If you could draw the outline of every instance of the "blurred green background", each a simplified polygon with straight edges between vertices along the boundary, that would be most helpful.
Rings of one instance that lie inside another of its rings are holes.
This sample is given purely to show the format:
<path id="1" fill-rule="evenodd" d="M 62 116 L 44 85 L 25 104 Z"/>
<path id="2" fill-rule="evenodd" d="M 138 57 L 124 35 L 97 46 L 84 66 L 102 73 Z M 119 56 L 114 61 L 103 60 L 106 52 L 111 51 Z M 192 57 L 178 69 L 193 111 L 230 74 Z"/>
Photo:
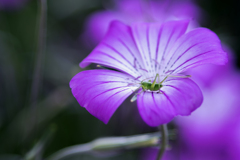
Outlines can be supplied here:
<path id="1" fill-rule="evenodd" d="M 34 0 L 29 0 L 23 6 L 12 8 L 1 8 L 0 11 L 0 160 L 4 160 L 8 158 L 11 160 L 20 159 L 26 155 L 41 138 L 43 135 L 53 132 L 43 149 L 43 157 L 46 157 L 59 150 L 65 147 L 77 144 L 86 143 L 99 137 L 131 135 L 157 131 L 157 128 L 152 128 L 146 125 L 142 120 L 139 115 L 135 104 L 130 104 L 129 99 L 123 103 L 111 119 L 108 125 L 106 125 L 96 118 L 88 113 L 84 108 L 80 107 L 72 95 L 69 86 L 69 82 L 74 75 L 82 70 L 78 65 L 91 51 L 79 38 L 83 31 L 85 22 L 90 14 L 95 11 L 104 10 L 106 6 L 112 6 L 114 1 L 108 0 L 48 0 L 47 25 L 47 36 L 46 51 L 44 54 L 42 64 L 42 73 L 39 79 L 40 83 L 36 105 L 32 105 L 31 97 L 32 93 L 32 86 L 36 61 L 40 1 Z M 236 2 L 232 0 L 226 1 L 200 0 L 195 2 L 203 11 L 201 26 L 209 28 L 217 33 L 221 40 L 232 48 L 239 62 L 240 54 L 240 11 L 239 13 L 240 2 Z M 140 150 L 130 150 L 123 152 L 111 153 L 111 155 L 90 155 L 82 156 L 81 159 L 114 159 L 138 159 Z M 71 159 L 78 159 L 78 157 L 68 158 Z M 240 67 L 240 62 L 236 64 Z"/>

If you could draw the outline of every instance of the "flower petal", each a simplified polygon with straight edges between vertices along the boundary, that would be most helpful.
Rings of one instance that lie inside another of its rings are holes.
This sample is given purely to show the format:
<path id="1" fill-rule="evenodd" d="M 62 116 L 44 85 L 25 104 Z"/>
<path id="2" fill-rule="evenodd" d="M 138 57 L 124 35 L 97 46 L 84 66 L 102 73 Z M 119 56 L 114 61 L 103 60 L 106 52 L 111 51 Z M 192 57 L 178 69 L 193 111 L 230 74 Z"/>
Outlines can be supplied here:
<path id="1" fill-rule="evenodd" d="M 95 48 L 91 54 L 80 63 L 80 67 L 85 67 L 91 63 L 98 63 L 124 72 L 136 78 L 142 75 L 142 79 L 146 78 L 153 77 L 158 73 L 161 75 L 184 72 L 187 69 L 206 63 L 221 64 L 225 64 L 227 61 L 227 55 L 222 49 L 220 41 L 216 34 L 207 29 L 203 28 L 194 29 L 187 33 L 185 33 L 189 22 L 188 20 L 183 20 L 179 21 L 171 21 L 164 23 L 139 23 L 128 26 L 115 20 L 110 26 L 109 31 L 101 43 Z"/>
<path id="2" fill-rule="evenodd" d="M 161 24 L 157 23 L 149 24 L 151 23 L 139 24 L 133 24 L 132 29 L 135 41 L 144 62 L 145 69 L 147 69 L 149 74 L 151 74 L 146 77 L 156 76 L 156 66 L 160 67 L 160 66 L 156 64 L 156 60 L 158 64 L 165 65 L 164 60 L 166 55 L 172 47 L 172 46 L 178 38 L 184 34 L 187 28 L 189 22 L 188 20 L 184 20 L 182 21 L 172 21 Z"/>
<path id="3" fill-rule="evenodd" d="M 165 94 L 158 94 L 154 92 L 147 92 L 147 91 L 140 94 L 139 95 L 137 99 L 137 103 L 139 111 L 140 114 L 144 121 L 150 126 L 158 126 L 162 124 L 170 122 L 176 115 L 173 107 L 171 103 L 166 96 L 163 95 Z"/>
<path id="4" fill-rule="evenodd" d="M 190 115 L 192 111 L 193 111 L 201 105 L 203 99 L 202 94 L 199 88 L 193 81 L 188 78 L 168 78 L 168 80 L 164 82 L 164 86 L 161 89 L 161 93 L 153 92 L 148 92 L 148 91 L 141 93 L 138 97 L 137 102 L 140 114 L 143 119 L 148 125 L 153 126 L 158 126 L 162 124 L 170 122 L 175 116 L 180 115 Z"/>
<path id="5" fill-rule="evenodd" d="M 82 107 L 84 107 L 93 115 L 101 120 L 105 123 L 109 123 L 108 122 L 112 115 L 115 111 L 125 99 L 139 87 L 129 86 L 132 81 L 132 77 L 122 73 L 115 71 L 98 69 L 94 70 L 83 71 L 74 76 L 70 82 L 70 87 L 74 96 Z"/>
<path id="6" fill-rule="evenodd" d="M 194 67 L 203 64 L 209 63 L 221 65 L 226 63 L 227 61 L 227 55 L 222 49 L 220 41 L 216 34 L 210 30 L 205 28 L 199 28 L 191 31 L 185 34 L 180 38 L 177 41 L 169 52 L 167 58 L 166 56 L 166 61 L 167 63 L 163 72 L 166 73 L 179 73 L 185 71 L 186 69 Z"/>
<path id="7" fill-rule="evenodd" d="M 123 24 L 123 23 L 115 21 L 110 26 L 109 31 L 104 39 L 90 55 L 80 63 L 80 67 L 86 67 L 90 63 L 97 63 L 117 69 L 126 72 L 134 77 L 138 77 L 143 74 L 146 78 L 150 77 L 155 76 L 156 72 L 155 73 L 156 62 L 154 61 L 158 61 L 158 64 L 163 64 L 162 61 L 164 59 L 165 55 L 170 49 L 174 43 L 180 36 L 184 34 L 187 28 L 189 21 L 183 20 L 185 21 L 173 21 L 162 24 L 156 23 L 151 24 L 147 23 L 135 24 L 130 27 Z"/>
<path id="8" fill-rule="evenodd" d="M 141 75 L 136 68 L 137 62 L 141 67 L 142 61 L 142 60 L 137 48 L 132 37 L 132 34 L 129 26 L 117 21 L 115 21 L 111 23 L 109 30 L 107 34 L 100 44 L 91 52 L 91 54 L 80 63 L 80 67 L 85 67 L 91 63 L 96 63 L 100 64 L 123 71 L 133 76 L 133 77 L 137 77 Z"/>
<path id="9" fill-rule="evenodd" d="M 168 96 L 172 103 L 175 110 L 178 115 L 186 116 L 189 115 L 202 104 L 203 98 L 202 92 L 201 91 L 197 84 L 189 78 L 175 78 L 171 77 L 164 81 L 163 86 L 161 90 L 167 96 Z"/>

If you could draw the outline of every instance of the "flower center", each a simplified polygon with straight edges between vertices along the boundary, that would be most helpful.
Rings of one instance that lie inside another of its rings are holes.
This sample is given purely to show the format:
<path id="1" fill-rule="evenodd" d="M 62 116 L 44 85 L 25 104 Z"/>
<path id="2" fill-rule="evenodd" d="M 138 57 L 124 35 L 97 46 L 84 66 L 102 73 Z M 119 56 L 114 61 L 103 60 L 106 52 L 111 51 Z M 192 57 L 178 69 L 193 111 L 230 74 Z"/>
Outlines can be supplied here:
<path id="1" fill-rule="evenodd" d="M 141 86 L 143 90 L 144 91 L 148 90 L 149 91 L 159 91 L 162 86 L 163 81 L 168 77 L 166 76 L 160 83 L 159 81 L 159 74 L 156 74 L 155 78 L 153 82 L 152 83 L 150 79 L 148 82 L 146 82 L 142 81 L 141 84 Z M 156 83 L 157 77 L 158 79 L 158 81 L 159 83 Z"/>

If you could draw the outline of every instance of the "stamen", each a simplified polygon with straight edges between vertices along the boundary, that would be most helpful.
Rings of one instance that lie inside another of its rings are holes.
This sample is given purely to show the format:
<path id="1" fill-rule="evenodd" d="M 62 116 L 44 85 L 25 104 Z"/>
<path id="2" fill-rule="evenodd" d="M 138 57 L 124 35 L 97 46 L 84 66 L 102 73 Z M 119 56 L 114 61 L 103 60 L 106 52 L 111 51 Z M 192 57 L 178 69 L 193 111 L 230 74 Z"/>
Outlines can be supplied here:
<path id="1" fill-rule="evenodd" d="M 104 69 L 109 69 L 105 67 L 100 65 L 97 65 L 96 67 Z"/>
<path id="2" fill-rule="evenodd" d="M 145 69 L 141 68 L 138 69 L 140 69 L 148 73 L 149 72 Z"/>
<path id="3" fill-rule="evenodd" d="M 138 76 L 138 77 L 133 80 L 137 80 L 143 76 Z"/>
<path id="4" fill-rule="evenodd" d="M 131 99 L 130 102 L 133 102 L 137 100 L 137 94 L 138 96 L 137 92 Z"/>
<path id="5" fill-rule="evenodd" d="M 174 70 L 169 70 L 165 73 L 167 74 L 170 73 L 170 74 L 174 72 Z"/>
<path id="6" fill-rule="evenodd" d="M 155 59 L 151 59 L 156 63 L 155 66 L 156 64 L 160 66 L 160 63 L 157 63 L 159 62 Z"/>

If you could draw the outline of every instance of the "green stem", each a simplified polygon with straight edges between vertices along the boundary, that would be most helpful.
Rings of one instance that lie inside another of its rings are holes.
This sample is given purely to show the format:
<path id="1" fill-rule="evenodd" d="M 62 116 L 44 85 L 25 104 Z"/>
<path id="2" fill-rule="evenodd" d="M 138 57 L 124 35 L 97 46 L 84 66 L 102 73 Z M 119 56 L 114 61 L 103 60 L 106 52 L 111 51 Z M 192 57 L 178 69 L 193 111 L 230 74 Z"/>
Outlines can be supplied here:
<path id="1" fill-rule="evenodd" d="M 112 137 L 100 138 L 88 143 L 68 147 L 61 150 L 55 153 L 45 160 L 60 160 L 63 158 L 69 157 L 73 155 L 79 155 L 89 153 L 93 153 L 105 151 L 119 150 L 124 149 L 129 149 L 140 148 L 144 147 L 157 146 L 159 142 L 159 140 L 162 136 L 157 132 L 155 133 L 150 133 L 139 135 L 128 136 L 122 137 Z M 175 131 L 171 131 L 169 135 L 169 139 L 175 137 Z M 166 134 L 163 136 L 167 136 Z"/>
<path id="2" fill-rule="evenodd" d="M 168 144 L 168 133 L 167 124 L 163 124 L 163 126 L 162 124 L 160 128 L 161 132 L 160 130 L 162 136 L 161 139 L 161 143 L 160 150 L 159 152 L 156 160 L 161 160 L 162 156 L 163 158 L 164 153 L 167 148 Z"/>

